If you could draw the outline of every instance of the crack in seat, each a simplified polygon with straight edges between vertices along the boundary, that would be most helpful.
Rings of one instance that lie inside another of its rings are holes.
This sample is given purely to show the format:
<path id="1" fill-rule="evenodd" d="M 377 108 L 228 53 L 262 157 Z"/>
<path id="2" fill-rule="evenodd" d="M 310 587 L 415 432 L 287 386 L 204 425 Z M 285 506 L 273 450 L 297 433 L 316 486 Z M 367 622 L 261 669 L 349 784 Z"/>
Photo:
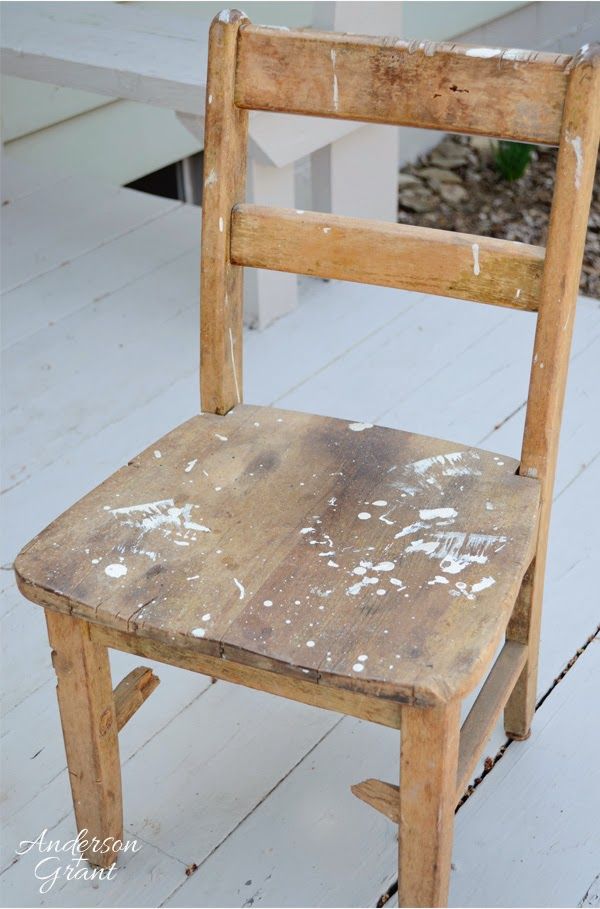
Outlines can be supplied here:
<path id="1" fill-rule="evenodd" d="M 503 634 L 523 575 L 534 553 L 539 483 L 515 474 L 518 462 L 485 451 L 392 429 L 264 407 L 238 405 L 226 416 L 199 414 L 155 443 L 61 516 L 25 548 L 15 563 L 20 589 L 30 599 L 84 619 L 181 648 L 311 680 L 404 701 L 433 704 L 466 692 L 476 681 Z"/>

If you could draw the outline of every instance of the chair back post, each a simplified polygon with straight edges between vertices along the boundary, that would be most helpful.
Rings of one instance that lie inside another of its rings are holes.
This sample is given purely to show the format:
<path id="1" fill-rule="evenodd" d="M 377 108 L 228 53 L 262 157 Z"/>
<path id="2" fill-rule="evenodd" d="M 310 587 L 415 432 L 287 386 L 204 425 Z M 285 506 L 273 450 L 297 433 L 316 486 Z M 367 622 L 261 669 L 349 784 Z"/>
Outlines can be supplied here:
<path id="1" fill-rule="evenodd" d="M 205 118 L 204 177 L 202 232 L 201 293 L 201 407 L 204 412 L 223 414 L 242 401 L 243 391 L 242 356 L 243 332 L 243 269 L 229 261 L 231 208 L 245 199 L 248 122 L 248 112 L 234 105 L 238 32 L 241 24 L 248 21 L 245 15 L 235 10 L 226 10 L 217 15 L 210 26 Z"/>
<path id="2" fill-rule="evenodd" d="M 536 557 L 526 577 L 507 632 L 507 638 L 529 645 L 528 664 L 506 708 L 506 730 L 516 738 L 528 734 L 528 722 L 535 708 L 537 692 L 537 663 L 548 534 L 562 414 L 582 260 L 600 136 L 600 44 L 584 47 L 573 59 L 566 92 L 553 197 L 540 295 L 519 474 L 539 479 L 541 486 L 541 504 Z"/>

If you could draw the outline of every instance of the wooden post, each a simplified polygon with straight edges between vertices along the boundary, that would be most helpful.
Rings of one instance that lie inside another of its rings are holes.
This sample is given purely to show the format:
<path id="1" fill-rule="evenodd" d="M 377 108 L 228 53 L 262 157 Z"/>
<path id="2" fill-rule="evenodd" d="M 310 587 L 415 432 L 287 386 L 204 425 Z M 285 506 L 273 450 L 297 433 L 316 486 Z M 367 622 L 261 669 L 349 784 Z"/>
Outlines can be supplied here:
<path id="1" fill-rule="evenodd" d="M 561 132 L 555 188 L 549 227 L 531 374 L 520 470 L 522 475 L 538 478 L 541 484 L 541 510 L 537 549 L 534 564 L 526 576 L 507 633 L 507 638 L 528 645 L 528 660 L 505 709 L 505 727 L 508 735 L 516 739 L 526 738 L 529 734 L 536 702 L 538 658 L 542 603 L 548 534 L 561 419 L 581 267 L 600 131 L 600 44 L 585 48 L 574 58 L 567 88 Z"/>
<path id="2" fill-rule="evenodd" d="M 223 11 L 213 21 L 210 29 L 206 96 L 201 286 L 201 399 L 202 411 L 223 414 L 242 401 L 243 385 L 242 361 L 243 323 L 243 269 L 231 264 L 229 258 L 231 209 L 245 198 L 248 120 L 247 111 L 236 108 L 234 102 L 237 39 L 240 25 L 247 20 L 244 15 L 236 11 Z"/>
<path id="3" fill-rule="evenodd" d="M 57 692 L 71 788 L 78 832 L 88 831 L 82 836 L 90 845 L 82 853 L 91 864 L 107 867 L 117 860 L 118 854 L 112 847 L 123 835 L 121 780 L 117 724 L 107 648 L 91 642 L 88 622 L 46 609 L 46 616 L 53 663 L 57 678 Z"/>
<path id="4" fill-rule="evenodd" d="M 456 801 L 456 785 L 460 732 L 460 702 L 456 701 L 440 708 L 408 708 L 402 711 L 401 763 L 400 774 L 399 875 L 399 906 L 414 907 L 434 907 L 447 905 Z"/>

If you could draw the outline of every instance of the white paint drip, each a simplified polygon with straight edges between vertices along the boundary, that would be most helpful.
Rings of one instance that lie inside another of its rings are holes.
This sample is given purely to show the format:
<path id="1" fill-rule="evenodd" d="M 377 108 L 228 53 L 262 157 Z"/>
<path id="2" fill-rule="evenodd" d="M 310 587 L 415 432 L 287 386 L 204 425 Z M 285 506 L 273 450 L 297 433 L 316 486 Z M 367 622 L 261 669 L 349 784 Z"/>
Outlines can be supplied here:
<path id="1" fill-rule="evenodd" d="M 196 464 L 198 459 L 194 459 L 190 461 L 189 461 L 187 465 L 184 470 L 184 472 L 188 473 L 192 471 Z"/>
<path id="2" fill-rule="evenodd" d="M 357 422 L 349 424 L 348 428 L 353 431 L 358 432 L 363 431 L 370 428 L 373 428 L 373 424 L 368 423 L 364 422 Z"/>
<path id="3" fill-rule="evenodd" d="M 330 54 L 332 64 L 333 74 L 333 106 L 335 111 L 338 111 L 339 107 L 339 89 L 337 76 L 336 71 L 336 51 L 333 49 L 331 49 Z"/>
<path id="4" fill-rule="evenodd" d="M 473 272 L 475 276 L 479 276 L 480 272 L 479 255 L 479 243 L 472 243 L 473 265 Z"/>
<path id="5" fill-rule="evenodd" d="M 245 594 L 245 590 L 244 586 L 238 579 L 234 577 L 233 580 L 239 591 L 239 598 L 240 600 L 244 598 Z"/>
<path id="6" fill-rule="evenodd" d="M 117 579 L 126 575 L 128 570 L 126 566 L 122 564 L 114 563 L 116 564 L 110 564 L 105 567 L 105 574 L 112 578 L 117 578 Z"/>
<path id="7" fill-rule="evenodd" d="M 575 182 L 575 188 L 579 189 L 581 185 L 581 180 L 584 161 L 582 143 L 581 137 L 577 136 L 572 137 L 567 133 L 567 140 L 572 147 L 576 159 Z"/>
<path id="8" fill-rule="evenodd" d="M 235 362 L 234 345 L 232 331 L 230 326 L 229 331 L 230 352 L 232 364 L 232 368 L 236 392 L 237 402 L 241 404 L 241 397 L 237 374 L 236 361 Z"/>

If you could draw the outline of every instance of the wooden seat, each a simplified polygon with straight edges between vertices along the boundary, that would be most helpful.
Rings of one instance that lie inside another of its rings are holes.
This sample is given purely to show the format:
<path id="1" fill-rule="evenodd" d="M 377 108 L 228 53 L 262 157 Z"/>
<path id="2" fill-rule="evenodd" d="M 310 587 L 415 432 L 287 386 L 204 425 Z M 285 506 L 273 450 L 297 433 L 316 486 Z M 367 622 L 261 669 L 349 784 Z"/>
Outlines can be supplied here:
<path id="1" fill-rule="evenodd" d="M 166 436 L 78 503 L 27 546 L 16 561 L 17 580 L 24 595 L 45 607 L 77 825 L 108 848 L 84 853 L 93 864 L 111 865 L 123 827 L 118 732 L 158 684 L 150 669 L 137 668 L 113 690 L 107 648 L 114 648 L 401 729 L 400 785 L 371 779 L 352 787 L 353 793 L 399 824 L 399 905 L 444 906 L 448 893 L 455 808 L 502 710 L 509 738 L 527 738 L 534 713 L 544 572 L 560 423 L 582 256 L 600 129 L 600 53 L 596 45 L 572 57 L 256 27 L 237 11 L 222 11 L 211 24 L 207 81 L 201 279 L 201 414 Z M 243 405 L 243 267 L 270 269 L 416 290 L 538 313 L 521 460 L 457 444 L 360 423 Z M 559 145 L 557 176 L 546 248 L 463 234 L 244 204 L 249 109 L 425 127 Z M 461 699 L 481 682 L 482 687 L 461 727 Z"/>
<path id="2" fill-rule="evenodd" d="M 200 415 L 167 435 L 70 509 L 26 548 L 15 563 L 21 589 L 30 598 L 92 622 L 182 648 L 318 682 L 378 694 L 407 703 L 436 704 L 468 691 L 502 636 L 523 575 L 534 553 L 539 483 L 515 475 L 518 463 L 491 453 L 399 431 L 275 409 L 239 405 L 226 416 Z"/>

